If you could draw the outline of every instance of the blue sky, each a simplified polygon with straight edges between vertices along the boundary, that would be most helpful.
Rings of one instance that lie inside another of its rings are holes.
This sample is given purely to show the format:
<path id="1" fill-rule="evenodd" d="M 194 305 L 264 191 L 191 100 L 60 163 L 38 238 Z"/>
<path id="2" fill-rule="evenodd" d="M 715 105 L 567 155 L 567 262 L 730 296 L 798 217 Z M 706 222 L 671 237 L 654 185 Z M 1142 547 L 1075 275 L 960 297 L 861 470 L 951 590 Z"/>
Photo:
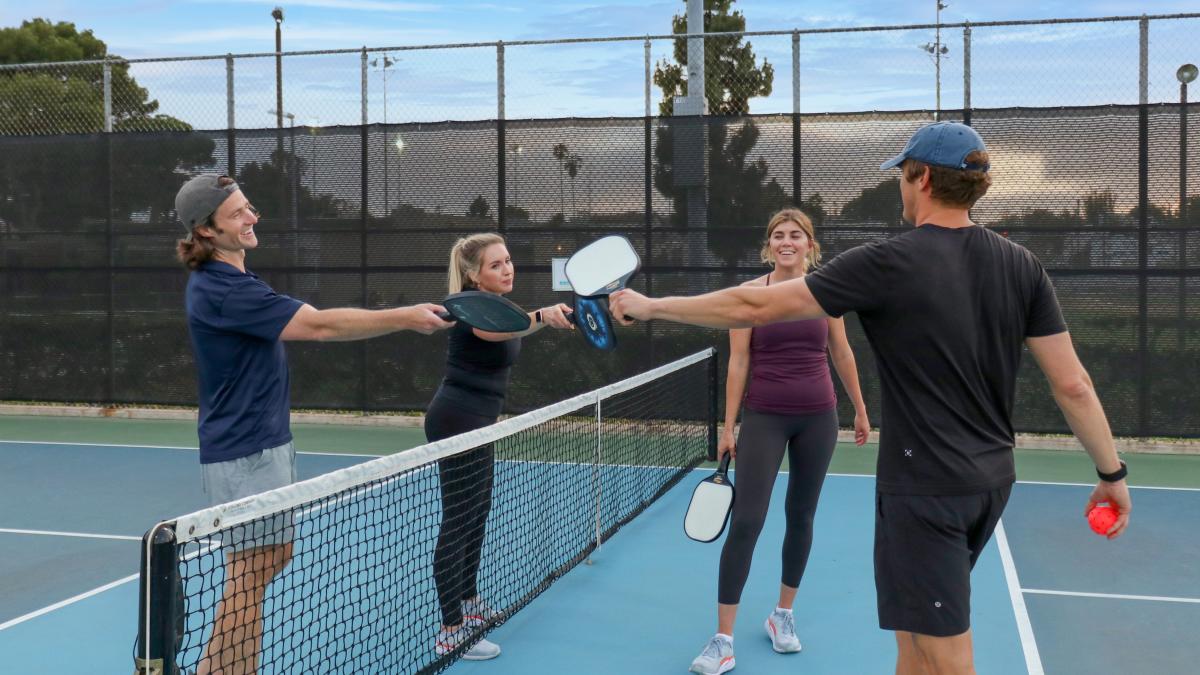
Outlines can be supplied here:
<path id="1" fill-rule="evenodd" d="M 681 0 L 610 1 L 364 0 L 44 0 L 29 12 L 17 0 L 0 0 L 0 25 L 14 25 L 33 15 L 74 22 L 105 40 L 113 53 L 129 58 L 273 51 L 274 30 L 270 12 L 276 3 L 285 8 L 284 50 L 313 50 L 669 33 L 671 15 L 685 11 Z M 975 107 L 1082 105 L 1137 102 L 1137 24 L 1110 24 L 975 30 L 972 51 L 972 102 Z M 933 31 L 921 31 L 804 36 L 801 45 L 801 112 L 933 109 L 936 92 L 933 63 L 918 46 L 933 40 Z M 506 113 L 509 118 L 640 116 L 644 109 L 643 45 L 638 42 L 572 46 L 510 47 L 506 52 Z M 369 72 L 368 121 L 406 122 L 495 118 L 497 111 L 495 49 L 406 51 L 388 75 L 386 113 L 383 72 Z M 844 0 L 835 3 L 788 0 L 742 0 L 734 6 L 745 14 L 750 31 L 925 23 L 934 21 L 934 1 Z M 285 108 L 303 124 L 352 124 L 360 122 L 361 96 L 358 55 L 292 58 L 285 61 Z M 135 65 L 133 74 L 161 104 L 161 110 L 205 129 L 225 125 L 224 61 Z M 1197 11 L 1196 3 L 1183 0 L 1112 1 L 950 0 L 943 22 L 1081 17 Z M 1152 24 L 1151 99 L 1167 101 L 1177 96 L 1173 74 L 1179 63 L 1200 61 L 1192 35 L 1200 34 L 1200 19 Z M 274 59 L 238 60 L 235 89 L 237 127 L 273 126 Z M 788 36 L 752 38 L 756 54 L 776 67 L 773 95 L 751 102 L 752 113 L 786 113 L 792 110 L 791 42 Z M 942 63 L 942 107 L 959 107 L 963 100 L 962 32 L 954 29 L 942 37 L 950 52 Z M 672 44 L 665 40 L 651 45 L 655 63 L 669 56 Z"/>
<path id="2" fill-rule="evenodd" d="M 94 31 L 117 53 L 126 56 L 268 52 L 274 48 L 274 25 L 270 17 L 271 6 L 284 7 L 284 49 L 328 49 L 405 44 L 515 40 L 564 37 L 660 34 L 670 31 L 671 15 L 683 10 L 683 1 L 639 0 L 577 1 L 514 0 L 504 1 L 446 0 L 441 1 L 339 0 L 42 0 L 32 12 L 28 1 L 0 1 L 0 25 L 12 25 L 33 16 L 67 20 Z M 751 31 L 832 26 L 932 23 L 935 2 L 923 0 L 818 1 L 814 0 L 741 0 L 735 6 L 744 13 Z M 941 16 L 947 23 L 991 20 L 1113 16 L 1121 14 L 1196 12 L 1196 3 L 1182 0 L 1100 1 L 1034 0 L 952 0 Z"/>
<path id="3" fill-rule="evenodd" d="M 668 33 L 672 14 L 683 11 L 684 3 L 674 0 L 579 2 L 448 0 L 285 0 L 284 49 L 305 50 Z M 973 58 L 973 102 L 978 108 L 1014 105 L 1073 105 L 1136 100 L 1136 23 L 1076 27 L 976 30 Z M 45 0 L 30 12 L 15 0 L 0 2 L 0 25 L 14 25 L 33 15 L 74 22 L 107 42 L 112 52 L 129 58 L 273 51 L 272 0 Z M 806 37 L 802 43 L 802 112 L 930 108 L 934 105 L 933 67 L 917 46 L 933 39 L 931 31 Z M 637 42 L 587 46 L 511 48 L 507 53 L 508 117 L 637 116 L 644 110 L 642 48 Z M 478 50 L 407 52 L 391 76 L 389 121 L 424 121 L 495 117 L 495 51 Z M 789 0 L 743 0 L 736 4 L 753 31 L 933 22 L 933 1 L 845 0 L 836 3 Z M 355 77 L 356 56 L 293 59 L 285 65 L 287 107 L 306 123 L 356 123 L 361 100 Z M 942 20 L 950 22 L 1171 13 L 1197 10 L 1194 2 L 1175 0 L 1112 1 L 1014 0 L 1006 1 L 951 0 Z M 203 127 L 222 126 L 223 62 L 137 67 L 134 74 L 163 103 L 163 110 Z M 271 59 L 238 62 L 239 127 L 273 108 Z M 753 103 L 752 112 L 791 112 L 790 40 L 784 37 L 754 39 L 756 53 L 776 65 L 774 96 Z M 1184 34 L 1200 28 L 1200 20 L 1157 34 L 1152 56 L 1160 61 L 1151 80 L 1158 96 L 1169 97 L 1175 68 L 1194 42 Z M 944 39 L 951 51 L 943 63 L 943 102 L 949 108 L 962 101 L 961 32 L 951 31 Z M 383 96 L 370 95 L 370 121 L 383 120 Z M 653 44 L 655 62 L 670 54 L 669 41 Z M 371 86 L 382 93 L 382 73 L 371 73 Z"/>
<path id="4" fill-rule="evenodd" d="M 526 0 L 483 2 L 474 0 L 412 1 L 364 0 L 42 0 L 32 12 L 25 3 L 7 0 L 0 4 L 0 25 L 13 25 L 34 15 L 69 21 L 94 30 L 117 53 L 129 57 L 259 51 L 273 51 L 273 22 L 268 13 L 277 4 L 285 7 L 285 49 L 326 49 L 459 42 L 669 33 L 670 17 L 684 6 L 681 1 L 621 1 L 597 2 Z M 843 0 L 835 3 L 797 0 L 741 0 L 735 6 L 746 15 L 751 30 L 933 22 L 933 1 Z M 942 19 L 947 22 L 1178 13 L 1198 10 L 1194 1 L 1178 0 L 1142 0 L 1136 3 L 1112 0 L 1007 0 L 963 0 L 949 2 Z"/>

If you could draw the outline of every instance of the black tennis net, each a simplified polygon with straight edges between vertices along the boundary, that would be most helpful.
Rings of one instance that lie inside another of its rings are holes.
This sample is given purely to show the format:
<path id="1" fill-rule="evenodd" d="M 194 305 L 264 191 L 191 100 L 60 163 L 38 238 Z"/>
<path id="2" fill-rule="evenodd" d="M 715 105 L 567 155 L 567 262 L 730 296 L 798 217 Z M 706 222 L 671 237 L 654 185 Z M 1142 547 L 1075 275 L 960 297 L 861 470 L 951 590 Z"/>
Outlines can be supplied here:
<path id="1" fill-rule="evenodd" d="M 305 673 L 437 673 L 448 667 L 476 642 L 572 569 L 716 449 L 716 355 L 709 349 L 636 376 L 493 425 L 155 525 L 144 537 L 136 670 L 145 675 L 216 672 Z M 441 630 L 462 620 L 467 616 L 457 633 Z"/>

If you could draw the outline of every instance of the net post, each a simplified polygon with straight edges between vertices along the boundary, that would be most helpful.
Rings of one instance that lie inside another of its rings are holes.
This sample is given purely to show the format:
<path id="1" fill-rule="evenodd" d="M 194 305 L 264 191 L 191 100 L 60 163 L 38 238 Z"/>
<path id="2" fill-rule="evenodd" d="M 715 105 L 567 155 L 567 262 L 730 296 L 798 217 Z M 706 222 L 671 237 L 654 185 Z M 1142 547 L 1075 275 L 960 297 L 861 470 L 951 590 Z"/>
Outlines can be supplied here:
<path id="1" fill-rule="evenodd" d="M 717 456 L 717 427 L 719 371 L 716 351 L 710 351 L 708 362 L 709 390 L 708 443 L 708 461 L 715 461 Z"/>
<path id="2" fill-rule="evenodd" d="M 602 458 L 601 447 L 602 403 L 601 395 L 597 394 L 595 405 L 596 415 L 596 460 L 594 473 L 596 484 L 595 515 L 595 551 L 599 552 L 602 544 L 601 521 L 601 509 L 603 494 L 603 482 L 601 478 L 601 462 Z"/>
<path id="3" fill-rule="evenodd" d="M 176 620 L 182 618 L 182 597 L 176 552 L 176 541 L 173 523 L 163 523 L 147 532 L 142 541 L 139 594 L 138 635 L 135 656 L 135 675 L 180 675 L 176 663 L 177 639 L 181 634 L 182 626 L 176 626 Z"/>

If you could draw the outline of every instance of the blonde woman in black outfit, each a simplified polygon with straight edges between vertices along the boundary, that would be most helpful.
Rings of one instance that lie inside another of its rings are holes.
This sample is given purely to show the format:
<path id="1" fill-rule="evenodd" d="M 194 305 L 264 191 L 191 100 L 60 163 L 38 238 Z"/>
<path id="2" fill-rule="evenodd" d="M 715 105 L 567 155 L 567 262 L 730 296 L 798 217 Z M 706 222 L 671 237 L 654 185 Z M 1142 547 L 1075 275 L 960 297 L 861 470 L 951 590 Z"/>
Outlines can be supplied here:
<path id="1" fill-rule="evenodd" d="M 434 574 L 442 615 L 442 626 L 435 641 L 435 652 L 442 656 L 471 638 L 474 629 L 495 615 L 478 594 L 477 580 L 494 478 L 494 453 L 491 444 L 439 461 L 439 476 L 442 494 L 442 520 L 434 561 Z M 445 376 L 426 413 L 424 425 L 427 441 L 433 442 L 495 423 L 502 408 L 510 373 L 520 351 L 521 338 L 549 326 L 561 329 L 573 329 L 566 305 L 558 304 L 530 312 L 531 328 L 519 333 L 493 333 L 475 329 L 460 321 L 450 330 Z M 448 278 L 450 294 L 466 290 L 477 290 L 504 296 L 513 289 L 514 268 L 503 238 L 495 233 L 482 233 L 459 239 L 451 249 Z M 499 656 L 499 646 L 482 638 L 463 655 L 464 660 L 483 660 Z"/>

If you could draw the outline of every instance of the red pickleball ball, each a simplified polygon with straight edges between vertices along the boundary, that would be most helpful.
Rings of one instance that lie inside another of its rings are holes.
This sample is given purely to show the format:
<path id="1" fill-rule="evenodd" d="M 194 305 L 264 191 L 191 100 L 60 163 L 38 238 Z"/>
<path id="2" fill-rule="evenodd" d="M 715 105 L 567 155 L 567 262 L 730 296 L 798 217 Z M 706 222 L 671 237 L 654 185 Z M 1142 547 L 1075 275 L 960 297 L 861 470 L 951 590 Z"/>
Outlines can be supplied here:
<path id="1" fill-rule="evenodd" d="M 1093 531 L 1100 535 L 1107 535 L 1108 531 L 1117 520 L 1119 514 L 1115 507 L 1108 504 L 1101 504 L 1093 507 L 1087 515 L 1087 519 L 1090 526 Z"/>

